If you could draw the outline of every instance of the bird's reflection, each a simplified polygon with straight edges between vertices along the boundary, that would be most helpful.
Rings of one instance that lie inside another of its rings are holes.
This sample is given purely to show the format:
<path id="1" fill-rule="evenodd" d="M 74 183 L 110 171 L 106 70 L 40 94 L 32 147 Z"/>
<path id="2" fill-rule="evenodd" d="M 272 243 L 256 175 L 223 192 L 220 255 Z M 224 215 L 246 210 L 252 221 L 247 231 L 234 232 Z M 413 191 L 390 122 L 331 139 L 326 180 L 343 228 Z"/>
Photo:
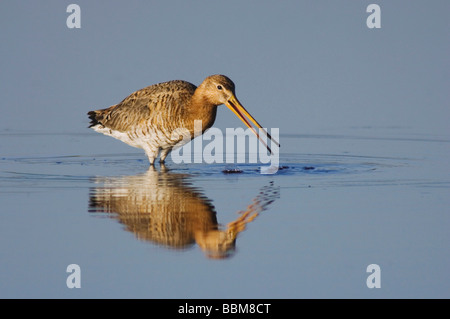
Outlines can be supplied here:
<path id="1" fill-rule="evenodd" d="M 109 177 L 99 177 L 95 179 L 96 183 L 102 185 L 91 189 L 89 207 L 89 211 L 93 213 L 107 213 L 124 225 L 126 230 L 133 232 L 138 239 L 149 241 L 171 248 L 186 248 L 196 244 L 202 249 L 209 258 L 225 258 L 234 254 L 237 235 L 245 229 L 247 224 L 252 221 L 271 203 L 279 196 L 279 189 L 271 183 L 263 187 L 250 204 L 243 210 L 238 213 L 238 218 L 231 222 L 223 229 L 219 225 L 214 207 L 209 199 L 203 195 L 201 190 L 190 184 L 188 175 L 170 173 L 163 165 L 160 171 L 151 166 L 146 173 L 133 176 Z"/>

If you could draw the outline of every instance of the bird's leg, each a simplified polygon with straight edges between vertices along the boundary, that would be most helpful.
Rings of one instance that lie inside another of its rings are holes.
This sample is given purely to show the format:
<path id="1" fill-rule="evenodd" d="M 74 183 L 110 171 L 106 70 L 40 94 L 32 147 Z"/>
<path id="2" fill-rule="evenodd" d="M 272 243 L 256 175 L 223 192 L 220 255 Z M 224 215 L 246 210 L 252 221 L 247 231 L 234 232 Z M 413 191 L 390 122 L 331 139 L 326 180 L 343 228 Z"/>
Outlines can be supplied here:
<path id="1" fill-rule="evenodd" d="M 147 156 L 151 166 L 153 166 L 156 158 L 158 156 L 159 152 L 159 148 L 154 149 L 156 148 L 148 147 L 149 146 L 143 148 Z"/>
<path id="2" fill-rule="evenodd" d="M 170 151 L 171 151 L 171 148 L 166 148 L 161 150 L 160 159 L 160 163 L 165 163 L 165 159 Z"/>

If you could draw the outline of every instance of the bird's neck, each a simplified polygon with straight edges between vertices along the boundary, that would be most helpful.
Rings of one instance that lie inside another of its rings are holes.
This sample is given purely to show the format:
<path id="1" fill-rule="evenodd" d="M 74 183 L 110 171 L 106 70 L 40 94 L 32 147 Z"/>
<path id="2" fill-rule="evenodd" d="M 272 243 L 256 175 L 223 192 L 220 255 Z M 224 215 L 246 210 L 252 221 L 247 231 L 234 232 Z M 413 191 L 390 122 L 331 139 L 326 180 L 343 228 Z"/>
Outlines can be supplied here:
<path id="1" fill-rule="evenodd" d="M 217 110 L 217 106 L 210 102 L 208 100 L 204 95 L 200 94 L 199 90 L 196 90 L 191 100 L 189 111 L 189 117 L 193 122 L 196 120 L 202 120 L 202 132 L 211 127 L 214 123 L 216 116 Z"/>

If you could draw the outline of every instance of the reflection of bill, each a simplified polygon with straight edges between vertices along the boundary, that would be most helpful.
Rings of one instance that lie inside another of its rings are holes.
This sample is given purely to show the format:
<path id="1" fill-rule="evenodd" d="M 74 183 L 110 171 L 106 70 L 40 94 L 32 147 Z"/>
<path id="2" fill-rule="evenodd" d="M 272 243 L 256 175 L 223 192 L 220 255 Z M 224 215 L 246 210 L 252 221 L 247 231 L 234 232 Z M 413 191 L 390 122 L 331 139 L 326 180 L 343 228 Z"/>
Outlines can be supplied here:
<path id="1" fill-rule="evenodd" d="M 111 217 L 117 220 L 124 225 L 126 230 L 134 233 L 137 238 L 150 241 L 171 248 L 184 249 L 196 243 L 205 253 L 210 258 L 225 258 L 231 256 L 235 250 L 235 244 L 238 234 L 243 231 L 248 223 L 252 221 L 271 203 L 279 196 L 279 190 L 272 183 L 262 188 L 260 192 L 246 209 L 240 212 L 238 218 L 227 225 L 224 229 L 220 229 L 214 207 L 209 199 L 205 197 L 199 189 L 192 186 L 185 175 L 166 172 L 164 166 L 159 173 L 153 166 L 146 173 L 133 176 L 96 178 L 95 182 L 103 185 L 91 189 L 89 206 L 92 213 L 111 213 Z"/>

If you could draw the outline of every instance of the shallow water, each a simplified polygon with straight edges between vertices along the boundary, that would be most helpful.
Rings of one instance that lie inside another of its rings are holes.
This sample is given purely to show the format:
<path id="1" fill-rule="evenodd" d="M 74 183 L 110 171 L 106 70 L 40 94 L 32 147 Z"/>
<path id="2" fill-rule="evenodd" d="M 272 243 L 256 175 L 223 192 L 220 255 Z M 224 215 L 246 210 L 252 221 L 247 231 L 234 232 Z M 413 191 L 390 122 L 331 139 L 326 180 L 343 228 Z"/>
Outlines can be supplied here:
<path id="1" fill-rule="evenodd" d="M 435 136 L 394 128 L 344 129 L 321 135 L 281 135 L 280 171 L 273 175 L 262 175 L 258 164 L 174 164 L 169 160 L 165 167 L 149 168 L 144 153 L 96 133 L 28 132 L 1 132 L 0 177 L 1 220 L 0 229 L 0 297 L 124 298 L 129 297 L 160 298 L 345 298 L 450 297 L 450 260 L 448 252 L 450 220 L 450 171 L 448 167 L 450 136 Z M 69 289 L 66 285 L 68 264 L 78 264 L 81 269 L 81 289 Z M 368 289 L 366 267 L 377 263 L 381 270 L 381 288 Z"/>

